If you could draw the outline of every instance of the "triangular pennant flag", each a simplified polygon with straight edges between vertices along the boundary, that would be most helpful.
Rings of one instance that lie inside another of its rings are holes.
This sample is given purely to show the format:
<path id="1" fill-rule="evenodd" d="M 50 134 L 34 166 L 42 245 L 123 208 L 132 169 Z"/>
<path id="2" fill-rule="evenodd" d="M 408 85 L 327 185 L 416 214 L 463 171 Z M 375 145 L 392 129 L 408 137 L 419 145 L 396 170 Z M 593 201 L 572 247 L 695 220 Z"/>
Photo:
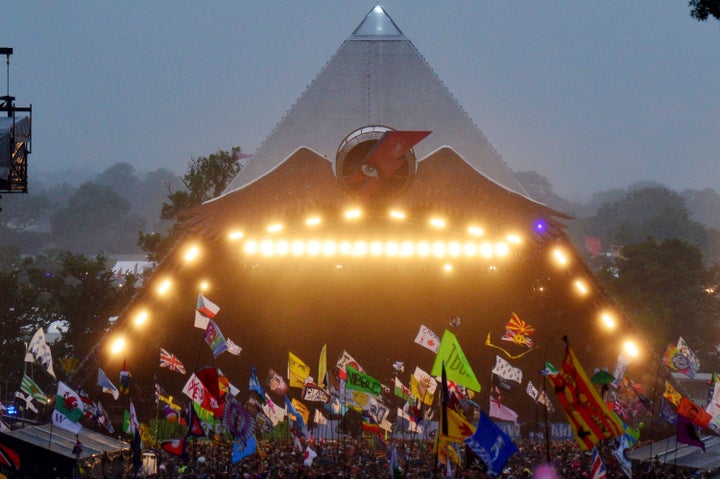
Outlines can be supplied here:
<path id="1" fill-rule="evenodd" d="M 448 379 L 456 383 L 474 391 L 480 391 L 481 387 L 473 371 L 454 334 L 446 329 L 443 335 L 431 372 L 432 376 L 439 376 L 441 372 L 441 366 L 444 361 Z"/>

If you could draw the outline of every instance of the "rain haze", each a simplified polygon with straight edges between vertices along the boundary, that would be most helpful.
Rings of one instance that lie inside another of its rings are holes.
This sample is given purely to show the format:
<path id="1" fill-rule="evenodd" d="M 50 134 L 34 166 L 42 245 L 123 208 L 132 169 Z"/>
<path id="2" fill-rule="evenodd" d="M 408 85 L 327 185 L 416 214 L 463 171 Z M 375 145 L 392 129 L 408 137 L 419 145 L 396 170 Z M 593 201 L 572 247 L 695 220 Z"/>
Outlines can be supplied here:
<path id="1" fill-rule="evenodd" d="M 380 3 L 423 56 L 513 171 L 533 170 L 548 178 L 558 194 L 580 201 L 598 190 L 627 186 L 636 181 L 656 181 L 676 190 L 711 188 L 720 191 L 720 81 L 720 26 L 717 21 L 699 22 L 691 18 L 687 2 L 442 2 L 390 0 Z M 128 162 L 138 173 L 163 168 L 182 174 L 189 160 L 237 145 L 251 155 L 373 6 L 373 2 L 328 1 L 104 2 L 30 2 L 6 1 L 0 21 L 0 46 L 15 48 L 10 61 L 10 91 L 19 105 L 33 105 L 33 140 L 29 179 L 46 182 L 71 172 L 80 180 L 87 180 L 117 162 Z"/>

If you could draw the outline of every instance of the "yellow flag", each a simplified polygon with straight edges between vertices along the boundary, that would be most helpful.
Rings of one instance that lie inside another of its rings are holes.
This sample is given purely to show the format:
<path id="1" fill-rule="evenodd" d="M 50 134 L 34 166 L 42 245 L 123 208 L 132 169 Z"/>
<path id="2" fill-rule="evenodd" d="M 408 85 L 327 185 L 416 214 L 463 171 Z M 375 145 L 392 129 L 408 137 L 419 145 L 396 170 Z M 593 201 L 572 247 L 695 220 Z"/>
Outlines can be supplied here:
<path id="1" fill-rule="evenodd" d="M 288 382 L 290 387 L 295 387 L 302 388 L 305 381 L 309 376 L 310 372 L 310 368 L 298 357 L 291 352 L 289 352 L 288 361 Z"/>
<path id="2" fill-rule="evenodd" d="M 665 381 L 665 390 L 663 394 L 664 398 L 668 399 L 673 405 L 678 406 L 682 397 L 681 393 L 680 393 L 667 381 Z"/>
<path id="3" fill-rule="evenodd" d="M 410 388 L 412 396 L 421 401 L 426 405 L 431 406 L 433 402 L 434 398 L 434 393 L 429 391 L 428 385 L 422 383 L 415 375 L 410 375 Z"/>
<path id="4" fill-rule="evenodd" d="M 294 398 L 291 401 L 291 402 L 296 411 L 301 415 L 303 419 L 305 424 L 308 424 L 310 416 L 310 411 L 305 404 Z"/>
<path id="5" fill-rule="evenodd" d="M 324 388 L 324 383 L 325 377 L 327 370 L 327 344 L 324 344 L 321 350 L 319 359 L 318 368 L 318 373 L 317 384 L 320 388 Z"/>

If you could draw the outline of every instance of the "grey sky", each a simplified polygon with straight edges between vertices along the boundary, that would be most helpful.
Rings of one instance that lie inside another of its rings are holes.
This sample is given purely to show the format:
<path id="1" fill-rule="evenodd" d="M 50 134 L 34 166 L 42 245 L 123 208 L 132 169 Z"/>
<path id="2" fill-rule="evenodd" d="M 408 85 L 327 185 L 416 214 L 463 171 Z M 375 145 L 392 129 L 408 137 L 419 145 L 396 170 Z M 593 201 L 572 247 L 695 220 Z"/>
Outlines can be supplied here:
<path id="1" fill-rule="evenodd" d="M 547 177 L 560 194 L 579 200 L 598 190 L 626 186 L 637 180 L 659 181 L 675 189 L 711 187 L 720 190 L 720 23 L 693 21 L 685 1 L 583 2 L 463 1 L 444 2 L 389 0 L 381 3 L 513 170 L 534 170 Z M 79 168 L 89 177 L 122 160 L 132 164 L 141 172 L 163 167 L 182 173 L 189 159 L 238 145 L 251 154 L 375 3 L 371 1 L 216 1 L 90 2 L 5 0 L 0 21 L 0 46 L 12 46 L 10 90 L 20 105 L 33 103 L 33 148 L 29 172 L 44 177 L 61 168 Z M 5 66 L 1 92 L 5 94 Z"/>

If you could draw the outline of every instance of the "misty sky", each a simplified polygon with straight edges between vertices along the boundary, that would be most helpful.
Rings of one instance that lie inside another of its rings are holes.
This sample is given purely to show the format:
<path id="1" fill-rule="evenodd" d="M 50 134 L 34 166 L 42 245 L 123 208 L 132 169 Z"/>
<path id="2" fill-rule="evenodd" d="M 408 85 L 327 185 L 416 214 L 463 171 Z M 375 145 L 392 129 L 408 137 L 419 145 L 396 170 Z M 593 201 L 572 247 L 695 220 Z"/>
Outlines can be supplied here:
<path id="1" fill-rule="evenodd" d="M 598 190 L 627 186 L 637 180 L 658 181 L 676 190 L 710 187 L 720 192 L 720 21 L 697 22 L 689 16 L 687 1 L 530 2 L 457 0 L 445 2 L 390 0 L 381 3 L 513 170 L 534 170 L 547 177 L 560 195 L 581 200 Z M 5 0 L 0 18 L 0 46 L 14 48 L 10 70 L 10 92 L 21 106 L 33 104 L 33 150 L 29 173 L 46 179 L 57 170 L 73 168 L 88 178 L 123 160 L 142 172 L 164 167 L 182 174 L 189 159 L 239 145 L 247 154 L 254 151 L 376 2 L 368 1 L 122 1 L 49 1 Z M 1 90 L 6 94 L 5 69 L 3 64 Z"/>

